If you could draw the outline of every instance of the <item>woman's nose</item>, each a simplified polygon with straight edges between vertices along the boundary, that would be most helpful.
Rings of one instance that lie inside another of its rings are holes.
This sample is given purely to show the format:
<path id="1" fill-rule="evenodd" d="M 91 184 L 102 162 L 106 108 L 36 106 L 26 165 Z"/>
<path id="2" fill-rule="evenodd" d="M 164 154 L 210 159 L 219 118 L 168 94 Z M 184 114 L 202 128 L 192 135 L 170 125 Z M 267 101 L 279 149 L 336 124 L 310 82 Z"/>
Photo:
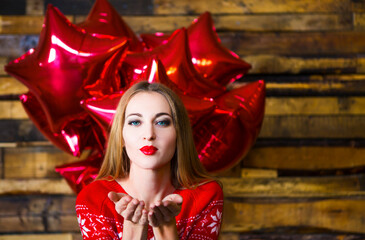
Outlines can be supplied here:
<path id="1" fill-rule="evenodd" d="M 146 125 L 146 127 L 144 133 L 144 139 L 149 140 L 154 140 L 156 137 L 155 131 L 153 126 L 151 125 Z"/>

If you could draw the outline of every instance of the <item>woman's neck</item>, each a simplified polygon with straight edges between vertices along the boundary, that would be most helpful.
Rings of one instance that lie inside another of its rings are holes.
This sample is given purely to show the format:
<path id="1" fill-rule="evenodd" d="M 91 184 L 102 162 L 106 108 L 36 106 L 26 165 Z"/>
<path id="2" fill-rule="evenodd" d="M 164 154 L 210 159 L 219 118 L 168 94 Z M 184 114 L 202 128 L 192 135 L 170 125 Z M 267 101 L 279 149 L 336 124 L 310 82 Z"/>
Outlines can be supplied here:
<path id="1" fill-rule="evenodd" d="M 166 196 L 174 192 L 175 189 L 172 184 L 171 179 L 170 168 L 170 164 L 158 170 L 144 169 L 139 168 L 136 166 L 131 165 L 130 172 L 128 176 L 122 179 L 118 179 L 118 183 L 123 187 L 126 192 L 134 198 L 144 201 L 147 207 L 152 203 L 162 200 Z"/>

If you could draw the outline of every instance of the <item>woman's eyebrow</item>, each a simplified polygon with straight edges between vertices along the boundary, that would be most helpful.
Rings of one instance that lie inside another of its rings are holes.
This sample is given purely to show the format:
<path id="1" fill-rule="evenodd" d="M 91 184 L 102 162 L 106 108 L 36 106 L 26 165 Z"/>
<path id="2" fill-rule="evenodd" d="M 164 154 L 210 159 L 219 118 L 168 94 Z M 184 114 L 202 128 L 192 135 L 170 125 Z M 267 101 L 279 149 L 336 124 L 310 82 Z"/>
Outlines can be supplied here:
<path id="1" fill-rule="evenodd" d="M 129 114 L 125 117 L 127 118 L 131 116 L 135 116 L 142 117 L 142 114 L 138 113 L 132 113 L 130 114 Z"/>
<path id="2" fill-rule="evenodd" d="M 162 116 L 166 115 L 172 118 L 170 114 L 165 112 L 161 112 L 156 114 L 156 118 Z"/>

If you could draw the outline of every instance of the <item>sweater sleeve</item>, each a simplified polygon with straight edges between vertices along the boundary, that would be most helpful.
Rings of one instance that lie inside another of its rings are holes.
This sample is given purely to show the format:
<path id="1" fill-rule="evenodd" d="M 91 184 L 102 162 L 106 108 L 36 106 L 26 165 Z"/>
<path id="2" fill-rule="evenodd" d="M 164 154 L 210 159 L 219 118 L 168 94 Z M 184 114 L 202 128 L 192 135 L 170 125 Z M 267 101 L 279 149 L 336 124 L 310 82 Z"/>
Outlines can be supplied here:
<path id="1" fill-rule="evenodd" d="M 215 182 L 211 182 L 203 185 L 194 190 L 191 191 L 189 195 L 186 195 L 184 200 L 186 205 L 183 210 L 181 217 L 177 223 L 180 239 L 187 239 L 191 240 L 195 239 L 204 240 L 217 240 L 219 235 L 222 218 L 223 206 L 223 192 L 219 184 Z"/>
<path id="2" fill-rule="evenodd" d="M 115 220 L 113 214 L 106 205 L 108 200 L 107 195 L 109 190 L 104 188 L 101 183 L 94 182 L 81 191 L 77 197 L 76 204 L 75 208 L 80 229 L 84 240 L 114 240 L 121 239 L 121 236 L 119 236 L 116 226 Z"/>

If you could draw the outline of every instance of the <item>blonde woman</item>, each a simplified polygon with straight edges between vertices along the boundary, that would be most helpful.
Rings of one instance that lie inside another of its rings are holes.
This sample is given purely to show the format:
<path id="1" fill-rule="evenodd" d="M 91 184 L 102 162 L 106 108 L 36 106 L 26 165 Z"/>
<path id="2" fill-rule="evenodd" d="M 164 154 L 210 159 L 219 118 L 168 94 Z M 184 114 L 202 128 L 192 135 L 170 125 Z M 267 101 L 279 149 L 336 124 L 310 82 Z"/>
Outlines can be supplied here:
<path id="1" fill-rule="evenodd" d="M 209 177 L 206 173 L 198 158 L 187 113 L 180 99 L 169 88 L 157 83 L 139 82 L 125 92 L 118 105 L 111 129 L 105 156 L 103 163 L 96 181 L 85 187 L 77 197 L 76 210 L 82 234 L 84 239 L 172 239 L 218 239 L 222 215 L 223 201 L 223 194 L 220 185 Z"/>

